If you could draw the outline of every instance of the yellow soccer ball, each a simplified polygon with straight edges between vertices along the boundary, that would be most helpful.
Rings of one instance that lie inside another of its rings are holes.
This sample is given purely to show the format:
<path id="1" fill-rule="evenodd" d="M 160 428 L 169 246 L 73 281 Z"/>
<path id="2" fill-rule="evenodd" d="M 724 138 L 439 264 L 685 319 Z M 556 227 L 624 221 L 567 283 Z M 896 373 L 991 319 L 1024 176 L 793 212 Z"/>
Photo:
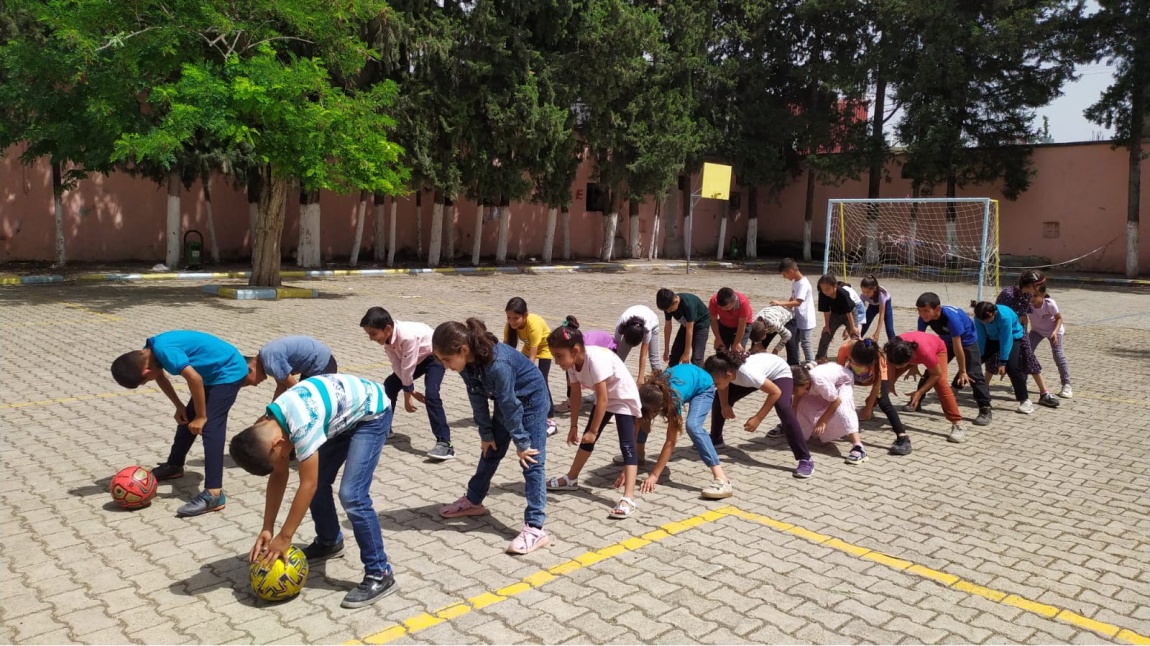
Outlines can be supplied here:
<path id="1" fill-rule="evenodd" d="M 299 594 L 306 582 L 309 571 L 309 566 L 303 551 L 291 546 L 281 560 L 277 559 L 271 566 L 265 567 L 259 562 L 252 563 L 249 569 L 251 586 L 254 593 L 260 598 L 267 601 L 283 601 L 293 598 Z"/>

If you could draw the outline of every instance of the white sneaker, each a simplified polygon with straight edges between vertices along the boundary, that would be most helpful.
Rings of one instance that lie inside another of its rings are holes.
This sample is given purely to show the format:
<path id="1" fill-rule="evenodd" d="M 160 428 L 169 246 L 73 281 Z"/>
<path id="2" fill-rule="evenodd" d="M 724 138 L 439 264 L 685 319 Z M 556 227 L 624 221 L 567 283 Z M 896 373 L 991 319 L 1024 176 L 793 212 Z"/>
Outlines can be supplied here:
<path id="1" fill-rule="evenodd" d="M 966 441 L 966 434 L 964 425 L 960 422 L 952 424 L 950 432 L 947 438 L 948 441 L 954 443 L 962 443 Z"/>
<path id="2" fill-rule="evenodd" d="M 704 499 L 712 500 L 723 499 L 729 497 L 733 494 L 733 488 L 730 482 L 725 480 L 716 479 L 702 490 L 701 495 Z"/>
<path id="3" fill-rule="evenodd" d="M 1032 402 L 1028 399 L 1019 404 L 1017 408 L 1017 412 L 1023 414 L 1029 414 L 1033 413 L 1034 409 Z"/>
<path id="4" fill-rule="evenodd" d="M 1073 393 L 1072 388 L 1070 384 L 1063 384 L 1060 391 L 1058 393 L 1058 397 L 1066 399 L 1070 399 L 1073 397 Z"/>
<path id="5" fill-rule="evenodd" d="M 547 424 L 547 428 L 546 433 L 548 437 L 553 436 L 557 434 L 557 427 L 556 422 L 552 419 L 548 419 Z"/>

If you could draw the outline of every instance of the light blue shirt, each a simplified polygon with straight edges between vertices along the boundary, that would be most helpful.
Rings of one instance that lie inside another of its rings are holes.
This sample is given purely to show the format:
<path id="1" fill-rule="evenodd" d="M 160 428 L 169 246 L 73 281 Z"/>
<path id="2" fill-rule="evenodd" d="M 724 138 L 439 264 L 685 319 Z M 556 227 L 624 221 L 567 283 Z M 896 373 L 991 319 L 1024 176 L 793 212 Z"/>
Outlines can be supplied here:
<path id="1" fill-rule="evenodd" d="M 292 374 L 299 374 L 305 377 L 323 374 L 332 357 L 331 350 L 316 339 L 306 336 L 289 336 L 273 340 L 264 345 L 259 352 L 259 357 L 266 373 L 278 382 L 283 382 Z"/>
<path id="2" fill-rule="evenodd" d="M 158 363 L 169 374 L 178 375 L 184 368 L 191 366 L 201 377 L 205 386 L 234 383 L 247 377 L 248 371 L 247 363 L 242 354 L 232 345 L 212 335 L 197 331 L 177 330 L 162 333 L 147 339 L 145 347 L 151 350 Z"/>
<path id="3" fill-rule="evenodd" d="M 703 369 L 691 363 L 681 363 L 669 368 L 665 372 L 668 378 L 671 388 L 678 396 L 678 401 L 675 402 L 680 416 L 682 413 L 682 404 L 687 403 L 698 395 L 705 392 L 714 387 L 713 378 Z"/>

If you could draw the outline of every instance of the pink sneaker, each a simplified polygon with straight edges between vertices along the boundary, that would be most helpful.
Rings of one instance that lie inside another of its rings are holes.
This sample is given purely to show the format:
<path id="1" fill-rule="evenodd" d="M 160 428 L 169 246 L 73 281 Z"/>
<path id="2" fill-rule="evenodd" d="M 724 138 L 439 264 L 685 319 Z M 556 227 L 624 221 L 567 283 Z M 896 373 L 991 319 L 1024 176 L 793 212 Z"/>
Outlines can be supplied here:
<path id="1" fill-rule="evenodd" d="M 549 537 L 543 529 L 537 529 L 529 526 L 525 526 L 518 536 L 511 542 L 506 551 L 510 554 L 524 555 L 546 546 L 550 544 Z"/>
<path id="2" fill-rule="evenodd" d="M 452 503 L 441 508 L 439 512 L 442 518 L 453 518 L 469 516 L 479 516 L 487 513 L 486 507 L 479 505 L 472 504 L 465 496 Z"/>

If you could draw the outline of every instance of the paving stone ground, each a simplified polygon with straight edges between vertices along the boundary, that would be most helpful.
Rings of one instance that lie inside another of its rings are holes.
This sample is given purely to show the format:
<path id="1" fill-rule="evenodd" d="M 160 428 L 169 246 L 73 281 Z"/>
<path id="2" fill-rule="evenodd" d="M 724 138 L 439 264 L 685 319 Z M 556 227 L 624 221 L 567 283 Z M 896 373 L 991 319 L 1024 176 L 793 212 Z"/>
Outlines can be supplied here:
<path id="1" fill-rule="evenodd" d="M 344 611 L 338 601 L 361 576 L 354 546 L 347 557 L 316 565 L 301 597 L 274 607 L 257 603 L 248 591 L 245 557 L 261 525 L 264 481 L 227 464 L 227 510 L 194 519 L 177 519 L 173 511 L 202 486 L 202 451 L 195 447 L 184 479 L 163 483 L 151 508 L 129 513 L 112 508 L 106 489 L 111 475 L 128 464 L 152 465 L 165 458 L 173 430 L 169 402 L 155 389 L 119 390 L 107 370 L 113 358 L 163 329 L 194 328 L 220 335 L 250 355 L 265 341 L 286 334 L 311 334 L 332 346 L 343 370 L 382 381 L 390 372 L 385 355 L 356 325 L 368 306 L 384 305 L 398 318 L 432 323 L 475 315 L 501 327 L 505 301 L 518 294 L 551 323 L 576 313 L 586 328 L 608 329 L 631 303 L 654 304 L 654 290 L 664 285 L 706 296 L 725 284 L 747 293 L 756 306 L 789 292 L 776 273 L 700 271 L 529 276 L 405 276 L 292 283 L 321 290 L 320 300 L 271 303 L 226 301 L 201 294 L 197 285 L 75 285 L 8 288 L 0 293 L 0 641 L 7 643 L 341 642 L 373 636 L 392 625 L 510 585 L 539 570 L 726 505 L 884 554 L 1079 617 L 1072 622 L 989 599 L 732 514 L 599 561 L 492 605 L 399 637 L 396 643 L 684 643 L 797 642 L 954 643 L 1107 643 L 1150 633 L 1150 299 L 1145 292 L 1051 287 L 1068 321 L 1067 345 L 1076 398 L 1026 417 L 1012 412 L 1008 382 L 994 383 L 995 425 L 971 431 L 967 444 L 949 444 L 937 400 L 929 396 L 923 413 L 904 416 L 915 443 L 910 457 L 886 455 L 892 436 L 884 420 L 863 425 L 873 459 L 859 467 L 845 465 L 843 444 L 816 449 L 816 478 L 798 482 L 786 443 L 731 430 L 722 456 L 737 495 L 719 503 L 698 498 L 707 473 L 689 445 L 678 449 L 668 475 L 629 521 L 610 521 L 613 442 L 604 441 L 587 466 L 582 492 L 549 496 L 547 528 L 557 544 L 524 558 L 502 553 L 522 523 L 522 478 L 511 460 L 493 483 L 489 517 L 443 522 L 435 510 L 461 495 L 475 465 L 478 443 L 460 378 L 449 373 L 443 390 L 460 457 L 452 463 L 428 464 L 422 455 L 434 443 L 423 414 L 398 414 L 371 490 L 401 591 L 366 610 Z M 230 418 L 232 434 L 257 417 L 272 395 L 271 384 L 242 391 Z M 932 285 L 888 280 L 899 332 L 913 327 L 913 298 Z M 548 473 L 565 471 L 575 450 L 555 440 L 548 448 Z M 946 300 L 965 306 L 970 289 L 939 286 Z M 301 546 L 313 538 L 309 520 L 295 537 Z M 552 371 L 551 387 L 562 399 L 563 375 Z M 748 400 L 735 409 L 745 419 L 759 403 Z M 1089 630 L 1088 620 L 1130 631 Z M 1047 347 L 1038 355 L 1057 382 Z M 974 409 L 968 390 L 959 397 L 966 414 Z"/>

